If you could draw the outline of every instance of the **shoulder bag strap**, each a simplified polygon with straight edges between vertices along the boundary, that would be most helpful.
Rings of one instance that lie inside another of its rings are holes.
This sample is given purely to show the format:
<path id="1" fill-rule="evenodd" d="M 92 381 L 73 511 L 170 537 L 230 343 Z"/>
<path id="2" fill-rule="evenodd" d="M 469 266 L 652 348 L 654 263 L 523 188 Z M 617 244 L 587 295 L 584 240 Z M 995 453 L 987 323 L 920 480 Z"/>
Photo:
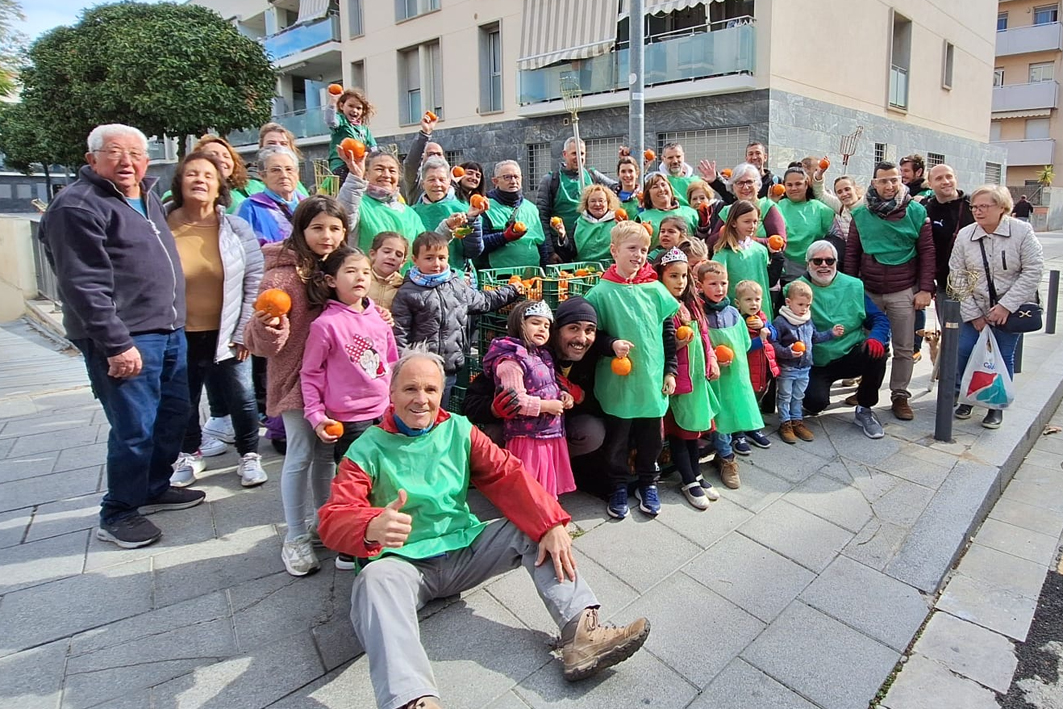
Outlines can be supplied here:
<path id="1" fill-rule="evenodd" d="M 983 262 L 984 268 L 986 275 L 988 288 L 992 304 L 996 305 L 998 301 L 997 295 L 992 278 L 990 273 L 990 269 L 986 252 L 984 245 L 984 238 L 978 240 Z"/>

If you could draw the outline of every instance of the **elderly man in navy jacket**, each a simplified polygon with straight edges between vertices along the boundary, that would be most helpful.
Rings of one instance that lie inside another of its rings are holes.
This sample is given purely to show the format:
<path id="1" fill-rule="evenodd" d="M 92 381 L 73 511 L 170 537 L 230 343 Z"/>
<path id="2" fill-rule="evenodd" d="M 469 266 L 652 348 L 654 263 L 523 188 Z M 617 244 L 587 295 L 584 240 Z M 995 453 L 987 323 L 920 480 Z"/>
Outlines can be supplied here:
<path id="1" fill-rule="evenodd" d="M 177 456 L 189 411 L 186 359 L 184 278 L 174 239 L 169 230 L 160 200 L 149 191 L 156 178 L 145 178 L 148 163 L 147 140 L 142 132 L 130 126 L 113 124 L 98 126 L 88 136 L 87 166 L 81 168 L 77 181 L 58 194 L 41 220 L 40 236 L 59 285 L 67 336 L 83 353 L 92 387 L 108 418 L 107 491 L 102 501 L 98 538 L 128 549 L 153 544 L 162 533 L 144 514 L 186 508 L 201 503 L 205 493 L 169 487 L 170 468 Z"/>

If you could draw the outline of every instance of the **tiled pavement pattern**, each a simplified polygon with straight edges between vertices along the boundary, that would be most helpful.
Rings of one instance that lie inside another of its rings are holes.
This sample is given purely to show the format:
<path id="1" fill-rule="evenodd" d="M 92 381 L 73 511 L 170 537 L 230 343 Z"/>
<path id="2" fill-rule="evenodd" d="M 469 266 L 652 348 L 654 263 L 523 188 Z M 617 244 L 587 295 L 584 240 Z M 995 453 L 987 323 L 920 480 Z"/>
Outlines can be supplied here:
<path id="1" fill-rule="evenodd" d="M 654 521 L 635 511 L 626 521 L 609 521 L 602 502 L 578 493 L 561 500 L 573 516 L 579 566 L 601 598 L 605 616 L 620 622 L 645 614 L 654 624 L 646 649 L 619 667 L 581 684 L 566 685 L 550 649 L 554 629 L 522 570 L 507 574 L 461 597 L 425 609 L 421 630 L 447 707 L 692 707 L 864 709 L 926 618 L 939 583 L 975 525 L 999 495 L 1001 468 L 1010 476 L 1058 400 L 1063 353 L 1059 337 L 1027 337 L 1025 371 L 1018 380 L 1019 403 L 996 433 L 980 429 L 978 417 L 957 424 L 955 444 L 933 443 L 933 394 L 924 393 L 930 364 L 917 365 L 915 422 L 898 423 L 884 410 L 887 438 L 871 442 L 852 423 L 852 411 L 833 409 L 811 422 L 817 441 L 790 447 L 779 441 L 740 463 L 743 486 L 701 513 L 685 504 L 673 480 L 662 483 L 663 513 Z M 199 484 L 210 500 L 195 509 L 155 516 L 165 535 L 159 544 L 140 550 L 121 550 L 94 537 L 107 427 L 77 357 L 55 351 L 21 324 L 0 330 L 0 708 L 373 707 L 365 657 L 358 656 L 348 619 L 351 576 L 327 565 L 315 576 L 295 580 L 282 570 L 278 459 L 263 441 L 270 481 L 260 489 L 242 490 L 235 472 L 235 453 L 209 460 L 211 469 Z M 1045 511 L 1040 478 L 1021 473 L 983 532 L 997 528 L 996 540 L 969 554 L 940 605 L 978 604 L 962 590 L 1000 572 L 1024 580 L 1028 555 L 1044 552 L 1036 537 L 1027 546 L 1003 533 L 1038 514 L 1053 522 L 1063 508 Z M 1013 618 L 988 616 L 970 634 L 1009 633 Z M 992 571 L 998 559 L 1007 559 L 1007 570 Z"/>

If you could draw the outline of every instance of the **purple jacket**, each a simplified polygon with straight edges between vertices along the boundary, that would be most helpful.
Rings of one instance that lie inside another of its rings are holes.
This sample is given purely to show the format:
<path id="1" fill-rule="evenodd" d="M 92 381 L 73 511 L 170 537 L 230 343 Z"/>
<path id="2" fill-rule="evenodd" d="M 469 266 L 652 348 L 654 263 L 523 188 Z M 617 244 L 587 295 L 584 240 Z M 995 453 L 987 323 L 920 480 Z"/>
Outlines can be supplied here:
<path id="1" fill-rule="evenodd" d="M 560 400 L 560 391 L 551 354 L 546 347 L 537 347 L 529 351 L 523 343 L 512 336 L 493 339 L 483 362 L 485 375 L 498 383 L 496 368 L 500 362 L 510 360 L 520 365 L 524 373 L 524 384 L 527 395 L 549 400 Z M 507 419 L 504 424 L 504 435 L 507 441 L 518 436 L 538 439 L 561 438 L 565 436 L 563 416 L 543 414 L 536 417 L 520 416 L 513 419 Z"/>

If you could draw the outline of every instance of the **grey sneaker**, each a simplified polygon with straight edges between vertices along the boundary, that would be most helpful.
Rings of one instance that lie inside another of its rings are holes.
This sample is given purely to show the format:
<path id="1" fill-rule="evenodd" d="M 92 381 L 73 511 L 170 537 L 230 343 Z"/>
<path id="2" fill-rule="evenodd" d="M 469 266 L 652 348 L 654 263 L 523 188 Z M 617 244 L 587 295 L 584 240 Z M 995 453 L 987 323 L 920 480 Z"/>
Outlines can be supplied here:
<path id="1" fill-rule="evenodd" d="M 199 451 L 203 457 L 214 457 L 224 454 L 228 448 L 227 444 L 220 440 L 208 435 L 204 434 L 201 439 L 201 445 Z"/>
<path id="2" fill-rule="evenodd" d="M 237 471 L 241 479 L 241 485 L 245 487 L 251 487 L 260 485 L 266 482 L 268 479 L 267 475 L 261 465 L 261 456 L 256 453 L 248 453 L 243 455 L 238 465 Z"/>
<path id="3" fill-rule="evenodd" d="M 204 471 L 206 465 L 200 452 L 197 451 L 192 454 L 181 452 L 173 465 L 174 473 L 171 475 L 170 484 L 175 487 L 186 487 L 192 484 L 196 481 L 196 475 Z"/>
<path id="4" fill-rule="evenodd" d="M 862 428 L 865 435 L 872 439 L 878 439 L 884 437 L 884 431 L 882 426 L 871 409 L 857 406 L 855 413 L 854 423 Z"/>
<path id="5" fill-rule="evenodd" d="M 226 417 L 218 418 L 210 417 L 203 427 L 203 433 L 219 440 L 223 442 L 231 444 L 235 443 L 235 432 L 232 424 L 231 417 Z"/>
<path id="6" fill-rule="evenodd" d="M 137 513 L 111 524 L 101 524 L 96 533 L 97 538 L 102 541 L 112 542 L 120 547 L 129 549 L 142 547 L 155 543 L 162 535 L 161 531 L 150 521 Z"/>
<path id="7" fill-rule="evenodd" d="M 320 565 L 311 545 L 309 535 L 302 535 L 290 541 L 285 541 L 282 548 L 281 558 L 288 573 L 293 576 L 299 577 L 307 575 L 319 569 Z"/>

